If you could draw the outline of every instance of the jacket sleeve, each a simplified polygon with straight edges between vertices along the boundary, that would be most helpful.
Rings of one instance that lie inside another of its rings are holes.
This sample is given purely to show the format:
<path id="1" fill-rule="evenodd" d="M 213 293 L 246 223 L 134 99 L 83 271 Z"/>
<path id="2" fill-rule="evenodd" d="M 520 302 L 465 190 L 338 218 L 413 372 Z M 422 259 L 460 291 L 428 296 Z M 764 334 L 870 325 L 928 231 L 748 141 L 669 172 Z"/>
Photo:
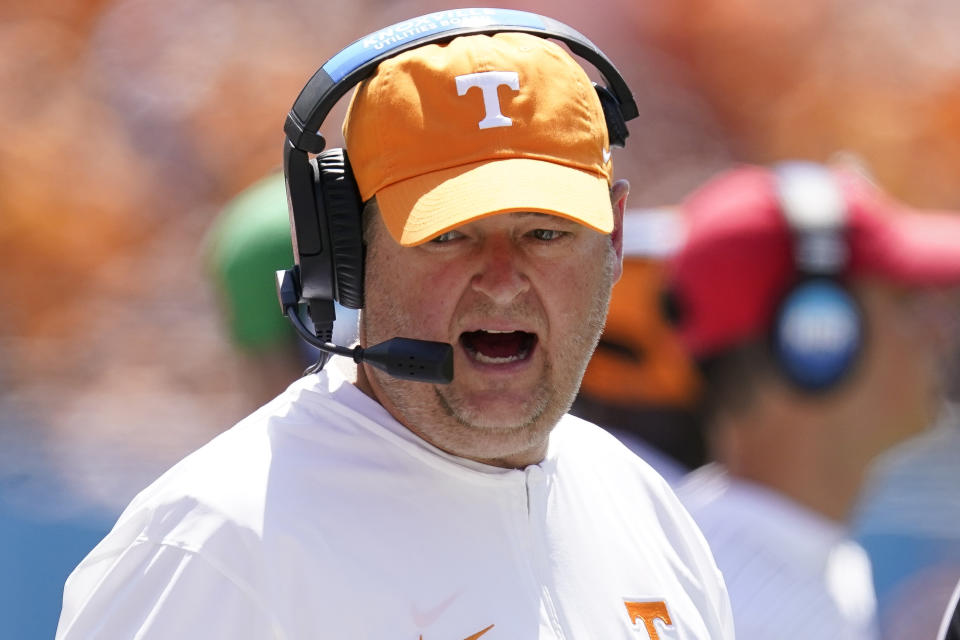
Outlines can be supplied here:
<path id="1" fill-rule="evenodd" d="M 266 605 L 254 591 L 230 571 L 198 553 L 180 546 L 139 539 L 118 554 L 96 555 L 96 550 L 82 562 L 67 580 L 56 640 L 116 639 L 241 640 L 285 637 Z"/>

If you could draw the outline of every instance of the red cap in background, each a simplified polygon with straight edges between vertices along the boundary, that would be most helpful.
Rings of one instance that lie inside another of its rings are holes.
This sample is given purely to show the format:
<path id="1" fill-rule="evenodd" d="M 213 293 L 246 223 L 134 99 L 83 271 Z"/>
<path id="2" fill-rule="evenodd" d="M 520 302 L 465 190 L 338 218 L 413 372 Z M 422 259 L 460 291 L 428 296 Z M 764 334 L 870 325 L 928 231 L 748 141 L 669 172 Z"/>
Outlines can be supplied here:
<path id="1" fill-rule="evenodd" d="M 780 204 L 776 170 L 754 166 L 743 166 L 715 176 L 686 199 L 681 208 L 685 229 L 685 241 L 671 261 L 668 280 L 680 312 L 678 322 L 680 336 L 692 353 L 701 357 L 766 334 L 779 304 L 798 276 L 793 254 L 794 237 Z M 850 253 L 842 279 L 874 277 L 896 283 L 924 287 L 960 285 L 960 213 L 914 210 L 888 196 L 862 175 L 849 169 L 830 169 L 846 207 L 845 239 Z"/>

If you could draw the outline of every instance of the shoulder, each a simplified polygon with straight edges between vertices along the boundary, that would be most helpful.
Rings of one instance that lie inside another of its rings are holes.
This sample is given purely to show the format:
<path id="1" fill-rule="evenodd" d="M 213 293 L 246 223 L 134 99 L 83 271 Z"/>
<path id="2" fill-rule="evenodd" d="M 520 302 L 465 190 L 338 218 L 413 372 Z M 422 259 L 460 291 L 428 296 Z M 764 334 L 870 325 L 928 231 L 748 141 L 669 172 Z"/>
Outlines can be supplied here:
<path id="1" fill-rule="evenodd" d="M 644 538 L 670 549 L 681 556 L 686 563 L 700 565 L 712 574 L 716 570 L 715 565 L 699 529 L 672 488 L 658 472 L 612 435 L 600 427 L 573 416 L 566 416 L 556 430 L 557 441 L 551 443 L 551 454 L 555 458 L 561 477 L 565 474 L 569 490 L 590 493 L 591 503 L 615 512 L 632 514 L 632 521 L 645 530 Z"/>
<path id="2" fill-rule="evenodd" d="M 808 572 L 811 567 L 820 566 L 832 546 L 845 538 L 843 527 L 808 509 L 770 488 L 730 475 L 721 465 L 709 464 L 689 474 L 677 488 L 678 496 L 697 522 L 709 541 L 718 560 L 734 558 L 755 564 L 766 562 L 774 573 Z"/>
<path id="3" fill-rule="evenodd" d="M 818 607 L 825 611 L 834 609 L 829 583 L 838 572 L 845 574 L 847 602 L 857 598 L 870 578 L 864 550 L 847 538 L 843 527 L 771 490 L 730 476 L 720 466 L 708 465 L 690 474 L 677 489 L 679 496 L 700 527 L 726 580 L 735 608 L 753 611 L 763 620 L 769 607 L 787 607 L 786 601 L 777 602 L 786 592 L 794 595 L 789 601 L 799 606 Z"/>
<path id="4" fill-rule="evenodd" d="M 567 413 L 560 421 L 551 435 L 549 456 L 555 456 L 567 465 L 580 467 L 579 472 L 602 478 L 615 478 L 621 481 L 627 481 L 630 486 L 643 487 L 647 490 L 661 492 L 665 490 L 672 496 L 673 492 L 669 490 L 663 477 L 646 461 L 608 431 L 592 423 Z"/>
<path id="5" fill-rule="evenodd" d="M 754 568 L 767 567 L 772 574 L 782 574 L 789 568 L 790 550 L 777 541 L 782 539 L 779 529 L 778 515 L 782 513 L 793 515 L 780 498 L 763 488 L 732 478 L 721 466 L 710 464 L 691 472 L 676 488 L 678 497 L 689 511 L 706 537 L 722 570 L 727 571 L 748 561 Z"/>
<path id="6" fill-rule="evenodd" d="M 281 395 L 177 463 L 133 499 L 111 530 L 72 573 L 65 588 L 63 624 L 77 632 L 85 621 L 108 616 L 114 598 L 133 598 L 131 610 L 157 611 L 170 605 L 173 617 L 189 615 L 206 620 L 215 615 L 199 604 L 182 601 L 186 594 L 217 592 L 223 611 L 257 611 L 257 619 L 271 625 L 270 594 L 261 589 L 279 572 L 290 570 L 309 550 L 293 547 L 290 537 L 276 533 L 299 529 L 306 522 L 318 523 L 337 516 L 321 512 L 324 494 L 340 491 L 343 469 L 357 450 L 374 447 L 384 438 L 379 434 L 376 410 L 357 389 L 321 374 L 296 381 Z M 166 599 L 167 590 L 177 584 L 178 604 Z M 115 624 L 126 624 L 130 615 L 114 620 Z M 287 564 L 277 567 L 278 558 Z"/>
<path id="7" fill-rule="evenodd" d="M 268 488 L 280 457 L 297 446 L 287 443 L 300 433 L 324 428 L 318 417 L 324 415 L 323 406 L 332 403 L 320 381 L 303 379 L 295 382 L 282 394 L 176 463 L 136 495 L 123 512 L 105 543 L 126 546 L 135 540 L 173 543 L 190 549 L 206 546 L 229 530 L 237 536 L 254 539 L 259 536 Z"/>
<path id="8" fill-rule="evenodd" d="M 336 373 L 323 373 L 296 380 L 283 393 L 177 463 L 133 499 L 120 518 L 111 537 L 128 542 L 134 537 L 197 547 L 233 539 L 230 549 L 238 551 L 233 545 L 250 545 L 260 538 L 267 510 L 273 518 L 304 510 L 304 502 L 338 488 L 335 470 L 344 466 L 344 461 L 372 457 L 393 446 L 390 431 L 383 426 L 389 415 L 378 405 Z"/>

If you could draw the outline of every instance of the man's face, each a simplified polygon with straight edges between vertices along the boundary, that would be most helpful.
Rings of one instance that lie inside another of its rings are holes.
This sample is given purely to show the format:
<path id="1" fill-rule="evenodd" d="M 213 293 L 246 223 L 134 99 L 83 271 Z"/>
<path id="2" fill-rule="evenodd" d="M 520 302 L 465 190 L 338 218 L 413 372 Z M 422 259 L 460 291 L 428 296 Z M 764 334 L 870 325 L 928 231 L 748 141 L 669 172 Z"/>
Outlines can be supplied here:
<path id="1" fill-rule="evenodd" d="M 404 248 L 395 243 L 376 214 L 367 232 L 366 305 L 361 317 L 361 343 L 368 346 L 397 336 L 446 342 L 454 346 L 454 379 L 450 385 L 435 385 L 396 379 L 370 367 L 362 367 L 358 383 L 404 425 L 434 445 L 456 455 L 508 467 L 519 467 L 539 461 L 545 453 L 547 434 L 571 403 L 603 325 L 611 287 L 619 272 L 619 229 L 623 203 L 622 197 L 615 207 L 618 227 L 610 237 L 561 217 L 534 213 L 499 214 L 471 222 L 422 245 Z"/>

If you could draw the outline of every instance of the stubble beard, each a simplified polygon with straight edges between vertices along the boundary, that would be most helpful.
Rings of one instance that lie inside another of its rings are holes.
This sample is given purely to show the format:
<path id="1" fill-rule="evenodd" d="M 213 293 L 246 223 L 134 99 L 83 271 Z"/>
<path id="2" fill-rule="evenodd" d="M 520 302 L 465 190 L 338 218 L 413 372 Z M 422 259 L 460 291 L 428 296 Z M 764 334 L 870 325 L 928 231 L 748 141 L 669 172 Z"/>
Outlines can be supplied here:
<path id="1" fill-rule="evenodd" d="M 553 404 L 550 383 L 552 379 L 553 367 L 547 362 L 541 375 L 537 386 L 525 411 L 519 412 L 517 422 L 495 424 L 486 420 L 481 412 L 469 408 L 466 400 L 453 389 L 435 386 L 434 391 L 438 405 L 449 419 L 473 433 L 486 433 L 494 436 L 488 444 L 491 449 L 499 449 L 494 441 L 507 437 L 514 442 L 513 447 L 520 449 L 528 449 L 534 446 L 542 429 L 537 427 L 543 422 L 550 419 L 550 409 Z M 568 406 L 556 413 L 556 417 L 549 422 L 551 427 L 566 410 Z"/>
<path id="2" fill-rule="evenodd" d="M 471 406 L 469 400 L 456 385 L 431 385 L 397 379 L 367 367 L 368 375 L 374 376 L 386 400 L 395 408 L 394 415 L 413 432 L 440 448 L 455 455 L 491 462 L 500 466 L 514 466 L 500 461 L 509 460 L 519 452 L 531 451 L 544 444 L 551 430 L 568 410 L 576 396 L 584 371 L 602 332 L 608 307 L 610 291 L 613 283 L 612 264 L 609 260 L 602 285 L 596 288 L 581 331 L 573 334 L 567 344 L 558 346 L 559 352 L 553 357 L 544 353 L 544 367 L 527 404 L 518 408 L 516 421 L 496 423 L 485 419 L 481 408 Z M 401 335 L 414 325 L 408 321 L 395 322 L 401 317 L 399 309 L 392 305 L 380 310 L 379 317 L 393 319 L 391 330 Z M 366 311 L 362 317 L 363 333 L 367 335 L 370 319 Z M 374 317 L 373 324 L 385 327 Z"/>
<path id="3" fill-rule="evenodd" d="M 528 400 L 511 415 L 516 420 L 508 421 L 487 419 L 482 408 L 470 402 L 471 389 L 461 389 L 455 381 L 448 385 L 431 385 L 394 378 L 382 372 L 368 367 L 367 375 L 374 378 L 382 394 L 394 410 L 395 417 L 412 431 L 447 452 L 466 457 L 496 459 L 533 446 L 542 435 L 544 422 L 548 422 L 551 428 L 568 407 L 569 403 L 559 409 L 554 406 L 558 403 L 553 374 L 555 369 L 548 358 L 544 358 L 543 370 L 539 373 L 536 386 L 530 392 Z M 379 310 L 373 318 L 365 309 L 362 319 L 362 332 L 373 341 L 386 338 L 369 333 L 370 325 L 385 327 L 379 319 L 390 318 L 393 326 L 386 332 L 401 335 L 415 335 L 411 330 L 414 323 L 402 317 L 399 307 L 390 305 Z M 516 317 L 522 317 L 528 311 L 516 310 Z"/>

